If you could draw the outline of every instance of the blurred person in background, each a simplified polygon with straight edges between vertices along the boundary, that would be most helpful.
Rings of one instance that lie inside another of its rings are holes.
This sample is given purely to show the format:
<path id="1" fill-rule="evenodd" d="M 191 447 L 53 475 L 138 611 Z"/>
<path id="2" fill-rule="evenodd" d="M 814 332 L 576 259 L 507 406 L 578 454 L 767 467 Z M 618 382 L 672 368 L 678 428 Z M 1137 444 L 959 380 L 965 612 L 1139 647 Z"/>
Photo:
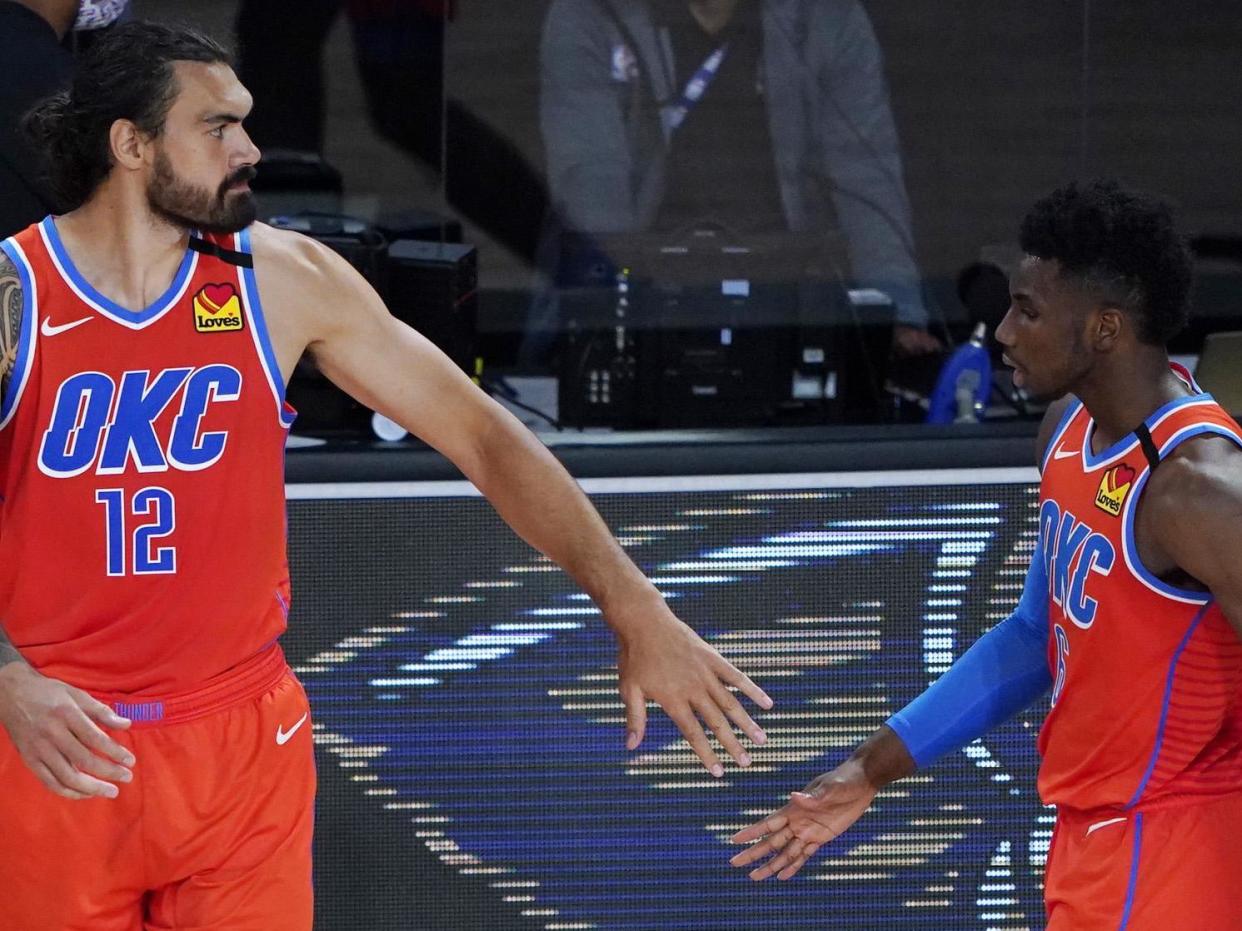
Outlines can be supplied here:
<path id="1" fill-rule="evenodd" d="M 737 234 L 841 232 L 845 241 L 853 286 L 877 288 L 890 296 L 896 307 L 895 350 L 909 356 L 940 350 L 941 342 L 927 331 L 928 316 L 920 286 L 896 130 L 889 107 L 882 56 L 867 14 L 857 0 L 552 0 L 545 22 L 541 53 L 542 82 L 541 127 L 547 154 L 549 186 L 561 226 L 588 233 L 685 230 L 703 222 Z M 554 298 L 532 313 L 532 324 L 544 330 L 556 327 Z"/>
<path id="2" fill-rule="evenodd" d="M 239 48 L 239 79 L 256 93 L 257 104 L 248 126 L 260 148 L 323 153 L 325 92 L 322 64 L 323 47 L 333 23 L 344 7 L 351 28 L 357 65 L 374 127 L 387 139 L 433 168 L 439 166 L 443 70 L 443 22 L 452 15 L 452 0 L 301 0 L 293 17 L 285 0 L 240 0 L 235 24 Z"/>
<path id="3" fill-rule="evenodd" d="M 0 0 L 0 33 L 5 39 L 5 53 L 0 58 L 0 238 L 6 237 L 39 220 L 55 208 L 55 201 L 45 176 L 42 154 L 34 150 L 20 129 L 21 118 L 38 101 L 67 86 L 73 69 L 73 47 L 76 35 L 108 26 L 123 16 L 128 0 Z"/>

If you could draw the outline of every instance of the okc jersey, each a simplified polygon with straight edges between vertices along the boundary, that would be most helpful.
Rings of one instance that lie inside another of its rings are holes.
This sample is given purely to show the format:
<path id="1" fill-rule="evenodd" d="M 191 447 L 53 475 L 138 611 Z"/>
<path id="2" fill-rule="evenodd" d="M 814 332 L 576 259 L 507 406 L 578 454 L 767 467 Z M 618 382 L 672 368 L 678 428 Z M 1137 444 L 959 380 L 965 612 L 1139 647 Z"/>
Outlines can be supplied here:
<path id="1" fill-rule="evenodd" d="M 169 288 L 140 312 L 122 308 L 97 291 L 76 269 L 50 217 L 0 244 L 19 271 L 25 299 L 19 351 L 0 409 L 0 621 L 15 646 L 40 672 L 95 692 L 160 695 L 191 689 L 256 655 L 284 631 L 289 603 L 283 480 L 284 442 L 293 415 L 266 329 L 252 268 L 248 231 L 225 237 L 193 238 Z"/>
<path id="2" fill-rule="evenodd" d="M 1242 643 L 1208 592 L 1178 587 L 1154 576 L 1142 565 L 1135 539 L 1135 515 L 1151 471 L 1181 443 L 1196 436 L 1217 435 L 1242 445 L 1237 424 L 1206 394 L 1199 393 L 1170 402 L 1152 414 L 1138 430 L 1098 453 L 1093 451 L 1094 422 L 1079 401 L 1068 409 L 1050 443 L 1043 462 L 1039 519 L 1040 540 L 1049 582 L 1049 659 L 1054 681 L 1051 710 L 1041 730 L 1039 788 L 1045 803 L 1084 809 L 1147 806 L 1179 796 L 1217 796 L 1240 790 L 1242 777 Z M 1181 377 L 1194 387 L 1185 371 L 1175 367 Z"/>

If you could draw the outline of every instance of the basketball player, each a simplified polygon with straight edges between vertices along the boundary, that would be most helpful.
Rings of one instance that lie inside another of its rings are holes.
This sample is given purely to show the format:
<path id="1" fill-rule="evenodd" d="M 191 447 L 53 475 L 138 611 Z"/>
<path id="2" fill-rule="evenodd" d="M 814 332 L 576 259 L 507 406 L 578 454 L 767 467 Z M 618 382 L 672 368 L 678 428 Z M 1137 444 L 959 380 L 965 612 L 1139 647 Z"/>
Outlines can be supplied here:
<path id="1" fill-rule="evenodd" d="M 1040 431 L 1039 543 L 1017 611 L 978 640 L 945 675 L 865 742 L 841 766 L 817 778 L 775 814 L 737 833 L 735 842 L 759 841 L 732 859 L 755 879 L 793 877 L 816 851 L 855 823 L 881 788 L 980 736 L 1051 689 L 1051 708 L 1039 737 L 1041 798 L 1058 809 L 1044 889 L 1050 930 L 1098 929 L 1223 931 L 1242 927 L 1242 863 L 1235 850 L 1242 826 L 1242 454 L 1239 427 L 1168 358 L 1164 345 L 1186 323 L 1191 261 L 1165 206 L 1106 182 L 1064 187 L 1036 204 L 1021 228 L 1024 259 L 1011 282 L 1011 306 L 997 333 L 1018 384 L 1037 396 L 1063 399 L 1051 407 Z"/>
<path id="2" fill-rule="evenodd" d="M 578 488 L 542 445 L 421 337 L 391 317 L 369 285 L 340 257 L 308 238 L 257 224 L 248 182 L 260 157 L 241 124 L 252 104 L 218 44 L 192 32 L 133 22 L 118 28 L 82 61 L 71 91 L 42 105 L 32 125 L 54 162 L 54 182 L 73 209 L 3 241 L 0 311 L 5 366 L 0 398 L 0 708 L 0 928 L 105 931 L 142 928 L 276 931 L 311 927 L 311 817 L 315 780 L 307 701 L 278 647 L 290 603 L 284 536 L 283 455 L 293 411 L 283 402 L 285 381 L 305 350 L 334 382 L 441 450 L 485 493 L 515 530 L 566 568 L 599 605 L 620 642 L 619 674 L 631 750 L 643 739 L 647 699 L 667 709 L 711 773 L 723 772 L 698 720 L 702 719 L 742 766 L 750 762 L 729 721 L 760 743 L 764 735 L 728 689 L 732 685 L 766 708 L 770 699 L 668 611 L 660 595 L 624 553 Z"/>

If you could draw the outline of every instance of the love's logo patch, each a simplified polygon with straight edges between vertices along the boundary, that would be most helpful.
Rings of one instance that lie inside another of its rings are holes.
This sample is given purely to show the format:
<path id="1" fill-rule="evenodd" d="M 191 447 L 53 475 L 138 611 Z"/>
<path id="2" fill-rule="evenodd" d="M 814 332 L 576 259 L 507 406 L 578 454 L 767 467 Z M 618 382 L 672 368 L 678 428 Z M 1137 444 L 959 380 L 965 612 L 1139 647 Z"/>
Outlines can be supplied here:
<path id="1" fill-rule="evenodd" d="M 221 284 L 207 284 L 193 296 L 193 312 L 196 331 L 206 333 L 236 331 L 244 328 L 244 321 L 239 297 L 233 285 L 228 283 Z"/>

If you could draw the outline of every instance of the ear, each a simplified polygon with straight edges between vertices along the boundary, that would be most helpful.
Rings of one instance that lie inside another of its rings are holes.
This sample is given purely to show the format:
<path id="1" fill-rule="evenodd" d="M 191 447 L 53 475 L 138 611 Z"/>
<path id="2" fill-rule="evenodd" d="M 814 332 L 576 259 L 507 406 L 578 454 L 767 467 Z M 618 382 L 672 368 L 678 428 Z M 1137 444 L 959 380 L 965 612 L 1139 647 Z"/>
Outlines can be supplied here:
<path id="1" fill-rule="evenodd" d="M 1089 334 L 1090 343 L 1097 352 L 1110 352 L 1116 349 L 1126 332 L 1126 318 L 1124 312 L 1115 305 L 1103 304 L 1092 313 Z"/>
<path id="2" fill-rule="evenodd" d="M 109 134 L 110 150 L 117 166 L 130 170 L 139 170 L 147 161 L 152 137 L 140 130 L 136 124 L 126 118 L 113 121 Z"/>

